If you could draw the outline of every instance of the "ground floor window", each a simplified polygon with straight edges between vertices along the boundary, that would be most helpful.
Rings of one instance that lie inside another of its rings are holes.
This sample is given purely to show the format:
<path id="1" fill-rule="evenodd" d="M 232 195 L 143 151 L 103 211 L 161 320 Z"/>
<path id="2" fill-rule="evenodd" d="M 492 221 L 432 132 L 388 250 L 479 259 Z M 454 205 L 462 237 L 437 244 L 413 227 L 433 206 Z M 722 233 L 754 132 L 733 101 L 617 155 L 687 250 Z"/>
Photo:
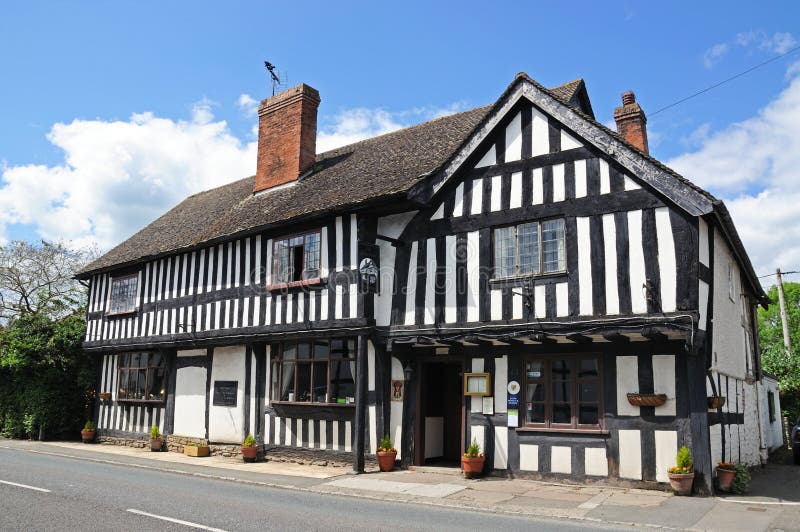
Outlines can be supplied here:
<path id="1" fill-rule="evenodd" d="M 322 403 L 350 404 L 354 402 L 355 394 L 355 369 L 356 343 L 354 339 L 328 339 L 302 342 L 285 342 L 271 345 L 271 399 L 275 401 Z"/>
<path id="2" fill-rule="evenodd" d="M 165 399 L 166 377 L 166 367 L 165 360 L 159 352 L 137 352 L 121 354 L 119 361 L 117 399 L 124 401 L 149 402 L 161 402 Z"/>
<path id="3" fill-rule="evenodd" d="M 603 412 L 601 382 L 601 365 L 600 358 L 596 356 L 565 356 L 561 357 L 547 357 L 527 358 L 525 362 L 525 395 L 526 399 L 525 422 L 527 426 L 546 428 L 598 429 L 601 425 Z"/>

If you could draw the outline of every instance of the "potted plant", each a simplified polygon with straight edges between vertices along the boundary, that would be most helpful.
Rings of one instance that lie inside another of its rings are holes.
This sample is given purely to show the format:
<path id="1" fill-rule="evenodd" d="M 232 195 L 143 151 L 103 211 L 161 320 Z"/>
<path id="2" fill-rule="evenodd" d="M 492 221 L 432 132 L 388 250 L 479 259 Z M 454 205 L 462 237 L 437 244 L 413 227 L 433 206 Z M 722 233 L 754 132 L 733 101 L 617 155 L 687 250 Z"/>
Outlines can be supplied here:
<path id="1" fill-rule="evenodd" d="M 736 473 L 736 467 L 734 463 L 730 462 L 719 461 L 717 464 L 716 473 L 719 489 L 725 492 L 729 492 Z"/>
<path id="2" fill-rule="evenodd" d="M 668 473 L 671 486 L 677 495 L 690 495 L 692 490 L 694 475 L 692 454 L 684 444 L 679 450 L 676 456 L 676 466 L 669 468 Z"/>
<path id="3" fill-rule="evenodd" d="M 248 433 L 241 446 L 241 451 L 243 458 L 244 462 L 256 462 L 258 449 L 255 438 L 250 434 Z"/>
<path id="4" fill-rule="evenodd" d="M 379 465 L 380 471 L 384 472 L 388 472 L 393 470 L 397 453 L 396 449 L 393 447 L 392 442 L 388 434 L 380 440 L 380 444 L 376 452 Z"/>
<path id="5" fill-rule="evenodd" d="M 93 443 L 95 436 L 95 429 L 94 425 L 91 421 L 87 421 L 84 427 L 81 432 L 82 439 L 83 443 Z"/>
<path id="6" fill-rule="evenodd" d="M 150 430 L 150 446 L 151 452 L 161 452 L 163 445 L 163 438 L 158 427 L 155 423 Z"/>
<path id="7" fill-rule="evenodd" d="M 712 396 L 708 396 L 707 399 L 708 404 L 708 408 L 715 410 L 720 408 L 725 405 L 726 400 L 726 396 L 714 395 Z"/>
<path id="8" fill-rule="evenodd" d="M 730 486 L 730 492 L 737 494 L 743 494 L 747 492 L 751 476 L 748 467 L 739 463 L 734 466 L 735 472 L 733 480 Z"/>
<path id="9" fill-rule="evenodd" d="M 481 475 L 483 471 L 485 457 L 478 444 L 477 439 L 473 439 L 467 450 L 463 455 L 461 459 L 462 468 L 464 475 L 468 478 Z"/>
<path id="10" fill-rule="evenodd" d="M 199 457 L 206 457 L 210 455 L 210 449 L 206 440 L 201 440 L 198 442 L 191 442 L 185 445 L 184 446 L 184 453 L 186 456 Z"/>

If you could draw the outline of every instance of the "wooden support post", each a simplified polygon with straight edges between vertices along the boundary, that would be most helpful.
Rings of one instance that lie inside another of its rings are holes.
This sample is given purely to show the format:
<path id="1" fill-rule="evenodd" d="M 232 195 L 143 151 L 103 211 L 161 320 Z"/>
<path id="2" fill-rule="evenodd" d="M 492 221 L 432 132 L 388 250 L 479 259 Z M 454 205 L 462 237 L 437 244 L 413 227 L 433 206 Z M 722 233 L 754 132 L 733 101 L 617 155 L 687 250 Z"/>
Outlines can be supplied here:
<path id="1" fill-rule="evenodd" d="M 368 369 L 367 366 L 368 336 L 363 334 L 358 337 L 358 342 L 356 372 L 356 383 L 355 406 L 354 427 L 353 474 L 364 473 L 365 451 L 365 440 L 367 388 Z"/>

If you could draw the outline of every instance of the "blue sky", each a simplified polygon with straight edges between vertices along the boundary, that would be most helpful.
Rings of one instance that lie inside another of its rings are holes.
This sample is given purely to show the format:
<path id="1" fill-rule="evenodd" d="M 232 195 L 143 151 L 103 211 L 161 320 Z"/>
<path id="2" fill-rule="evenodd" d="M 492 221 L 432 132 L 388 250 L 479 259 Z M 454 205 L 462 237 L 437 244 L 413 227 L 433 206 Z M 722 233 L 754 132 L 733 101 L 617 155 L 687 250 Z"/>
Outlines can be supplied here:
<path id="1" fill-rule="evenodd" d="M 138 229 L 188 193 L 250 174 L 254 119 L 251 101 L 268 96 L 270 88 L 262 60 L 268 59 L 288 74 L 289 85 L 305 82 L 321 91 L 320 134 L 331 145 L 404 126 L 443 114 L 493 102 L 520 70 L 549 87 L 583 76 L 599 121 L 609 123 L 622 91 L 632 89 L 647 113 L 798 45 L 800 3 L 772 3 L 767 7 L 749 2 L 573 2 L 569 4 L 549 2 L 224 2 L 31 2 L 5 2 L 0 11 L 0 240 L 46 237 L 107 248 Z M 741 168 L 743 153 L 728 153 L 727 166 L 718 164 L 720 150 L 733 145 L 745 123 L 748 138 L 737 140 L 747 147 L 773 125 L 763 117 L 772 105 L 779 122 L 781 113 L 795 111 L 794 85 L 799 73 L 799 51 L 713 91 L 650 118 L 651 151 L 657 158 L 674 163 L 689 177 L 730 202 L 759 199 L 759 194 L 771 190 L 773 202 L 787 184 L 776 181 L 775 168 L 792 166 L 777 153 L 762 158 L 749 175 L 726 178 L 727 168 Z M 751 251 L 759 268 L 773 268 L 778 242 Z M 740 226 L 754 224 L 745 214 L 762 203 L 732 209 L 746 241 L 756 241 L 759 227 L 748 237 Z M 793 269 L 800 268 L 800 251 L 779 258 Z M 762 230 L 782 228 L 795 220 L 784 215 Z M 793 136 L 789 129 L 773 145 Z M 45 199 L 32 192 L 46 190 Z M 103 200 L 90 198 L 95 190 Z"/>

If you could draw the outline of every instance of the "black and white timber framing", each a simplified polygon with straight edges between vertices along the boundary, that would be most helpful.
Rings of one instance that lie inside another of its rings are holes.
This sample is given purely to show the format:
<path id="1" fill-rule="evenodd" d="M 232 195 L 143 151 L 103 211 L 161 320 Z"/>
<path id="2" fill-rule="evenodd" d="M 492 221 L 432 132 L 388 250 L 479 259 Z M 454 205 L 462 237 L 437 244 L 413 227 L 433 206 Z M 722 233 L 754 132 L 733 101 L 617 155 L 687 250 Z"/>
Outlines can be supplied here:
<path id="1" fill-rule="evenodd" d="M 483 414 L 481 399 L 459 396 L 461 450 L 475 437 L 486 451 L 488 469 L 542 477 L 598 478 L 639 485 L 664 482 L 678 445 L 692 446 L 700 491 L 711 490 L 712 460 L 726 459 L 752 463 L 759 458 L 758 346 L 753 337 L 754 307 L 766 301 L 726 212 L 715 199 L 629 145 L 528 78 L 520 74 L 448 161 L 390 202 L 349 208 L 245 231 L 237 235 L 83 274 L 90 282 L 85 348 L 103 356 L 99 390 L 112 396 L 97 403 L 96 416 L 100 433 L 142 435 L 154 423 L 165 433 L 203 437 L 230 444 L 251 431 L 265 447 L 282 446 L 359 453 L 360 446 L 373 453 L 382 435 L 390 434 L 405 465 L 443 456 L 436 442 L 448 422 L 442 415 L 426 416 L 425 375 L 433 364 L 492 375 L 494 413 Z M 602 418 L 599 430 L 546 430 L 509 426 L 506 388 L 510 381 L 524 382 L 526 357 L 596 355 L 601 362 Z M 357 337 L 359 346 L 356 405 L 301 404 L 270 400 L 272 344 L 283 339 Z M 565 271 L 508 279 L 493 276 L 494 228 L 549 219 L 565 220 Z M 167 400 L 161 405 L 138 405 L 116 399 L 117 354 L 137 350 L 160 350 L 168 362 Z M 321 231 L 320 281 L 310 286 L 270 290 L 272 241 L 308 230 Z M 242 419 L 230 427 L 215 426 L 216 407 L 211 399 L 215 379 L 239 383 L 242 399 L 234 413 Z M 124 315 L 108 315 L 111 279 L 134 274 L 138 277 L 137 311 Z M 377 294 L 359 292 L 358 269 L 363 249 L 376 249 L 381 272 Z M 627 400 L 627 393 L 665 393 L 668 401 L 661 407 L 634 407 Z M 725 395 L 728 403 L 716 411 L 708 411 L 706 395 Z M 405 382 L 402 400 L 391 400 L 392 382 Z M 729 295 L 728 276 L 733 275 L 736 287 Z"/>

